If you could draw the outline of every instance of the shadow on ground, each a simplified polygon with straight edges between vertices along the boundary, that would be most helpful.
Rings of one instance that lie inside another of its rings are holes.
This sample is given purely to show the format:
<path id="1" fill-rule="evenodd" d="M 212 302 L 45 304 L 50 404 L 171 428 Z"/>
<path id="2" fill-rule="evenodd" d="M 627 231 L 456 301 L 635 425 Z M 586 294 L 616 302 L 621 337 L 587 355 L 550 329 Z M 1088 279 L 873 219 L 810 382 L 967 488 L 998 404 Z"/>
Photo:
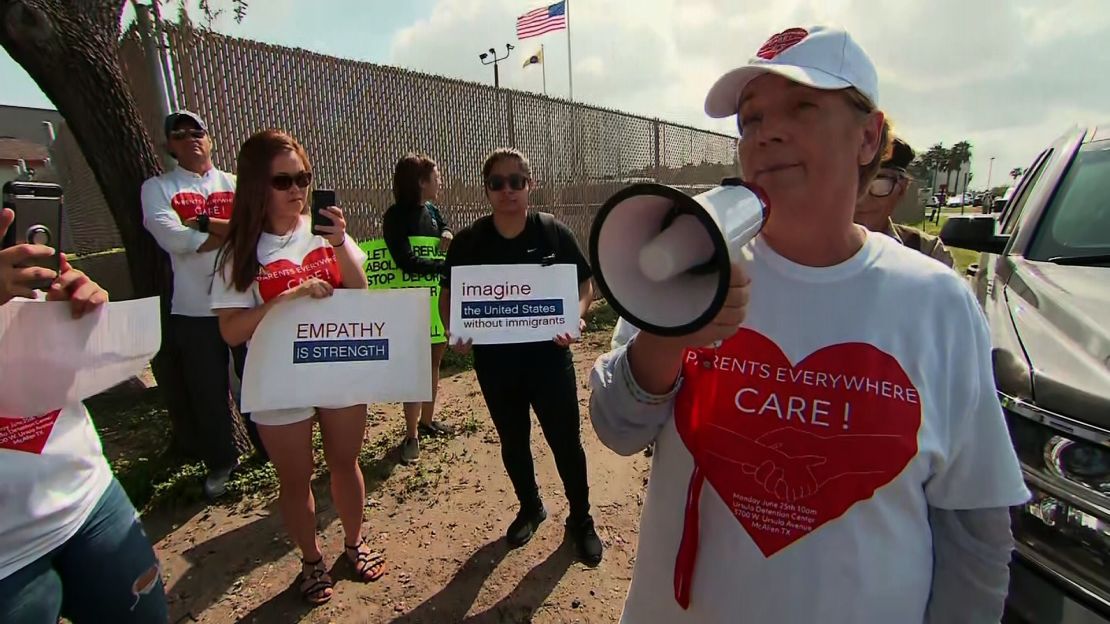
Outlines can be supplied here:
<path id="1" fill-rule="evenodd" d="M 482 587 L 510 551 L 505 539 L 501 538 L 487 544 L 471 555 L 454 576 L 442 589 L 410 612 L 393 620 L 390 624 L 426 624 L 452 622 L 463 622 L 469 624 L 499 624 L 503 622 L 530 622 L 532 615 L 544 603 L 575 560 L 572 542 L 565 538 L 549 556 L 526 574 L 512 591 L 495 605 L 478 614 L 467 617 Z"/>
<path id="2" fill-rule="evenodd" d="M 275 500 L 264 509 L 251 512 L 261 516 L 248 524 L 195 545 L 181 554 L 191 565 L 185 577 L 172 581 L 167 595 L 171 603 L 171 622 L 188 622 L 222 599 L 237 592 L 236 580 L 250 575 L 253 571 L 277 561 L 296 549 L 289 540 Z M 288 579 L 274 579 L 279 585 L 286 582 L 286 588 L 239 621 L 263 623 L 297 621 L 313 608 L 300 597 L 295 576 Z M 395 446 L 384 456 L 371 463 L 362 466 L 368 497 L 372 495 L 390 475 L 399 462 L 399 451 Z M 317 514 L 317 527 L 330 526 L 338 517 L 330 495 L 330 481 L 326 475 L 313 483 Z M 335 581 L 355 577 L 343 557 L 339 554 L 329 572 Z M 164 535 L 174 528 L 164 518 L 151 522 L 154 528 L 152 535 Z"/>

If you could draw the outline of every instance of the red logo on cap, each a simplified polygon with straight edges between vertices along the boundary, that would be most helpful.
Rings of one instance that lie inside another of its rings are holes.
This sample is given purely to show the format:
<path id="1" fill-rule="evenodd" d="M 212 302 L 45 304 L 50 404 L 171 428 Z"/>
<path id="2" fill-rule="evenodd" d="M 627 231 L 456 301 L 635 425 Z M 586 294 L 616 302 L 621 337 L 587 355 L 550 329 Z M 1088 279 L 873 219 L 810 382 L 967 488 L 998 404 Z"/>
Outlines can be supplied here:
<path id="1" fill-rule="evenodd" d="M 775 35 L 768 39 L 755 56 L 767 60 L 771 60 L 784 51 L 795 45 L 807 37 L 809 33 L 805 29 L 799 28 L 791 28 Z"/>

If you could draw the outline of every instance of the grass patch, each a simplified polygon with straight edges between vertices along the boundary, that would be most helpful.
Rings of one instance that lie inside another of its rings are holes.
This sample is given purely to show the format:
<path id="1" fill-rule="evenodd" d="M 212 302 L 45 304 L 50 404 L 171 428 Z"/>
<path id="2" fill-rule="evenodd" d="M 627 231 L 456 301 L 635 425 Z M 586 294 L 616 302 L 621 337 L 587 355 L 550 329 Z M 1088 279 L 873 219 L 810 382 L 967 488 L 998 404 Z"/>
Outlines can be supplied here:
<path id="1" fill-rule="evenodd" d="M 181 506 L 205 500 L 202 486 L 207 470 L 202 462 L 188 460 L 167 452 L 170 432 L 170 422 L 160 394 L 156 387 L 140 393 L 115 396 L 104 395 L 85 401 L 103 442 L 105 453 L 116 476 L 136 507 L 145 513 L 157 508 Z M 268 498 L 277 494 L 279 483 L 274 465 L 251 456 L 246 458 L 227 485 L 227 494 L 220 499 L 220 503 L 232 503 L 248 499 Z M 365 442 L 360 450 L 359 461 L 370 489 L 388 477 L 392 468 L 391 462 L 382 460 L 392 452 L 403 435 L 403 422 L 398 423 Z M 318 426 L 314 428 L 312 441 L 315 465 L 314 479 L 326 473 L 321 433 Z M 428 449 L 434 451 L 437 445 L 428 443 Z"/>
<path id="2" fill-rule="evenodd" d="M 601 332 L 599 331 L 611 332 L 614 328 L 619 316 L 606 300 L 602 299 L 596 302 L 592 305 L 587 324 L 587 331 L 592 332 Z"/>
<path id="3" fill-rule="evenodd" d="M 441 365 L 441 376 L 445 377 L 463 372 L 468 371 L 473 369 L 473 358 L 471 352 L 465 355 L 461 355 L 457 353 L 448 346 L 444 353 Z"/>
<path id="4" fill-rule="evenodd" d="M 974 263 L 978 263 L 980 258 L 980 252 L 949 246 L 947 248 L 955 260 L 956 268 L 960 275 L 964 275 L 968 266 Z M 928 234 L 937 236 L 950 215 L 941 214 L 938 224 L 928 220 L 908 225 L 922 230 Z"/>

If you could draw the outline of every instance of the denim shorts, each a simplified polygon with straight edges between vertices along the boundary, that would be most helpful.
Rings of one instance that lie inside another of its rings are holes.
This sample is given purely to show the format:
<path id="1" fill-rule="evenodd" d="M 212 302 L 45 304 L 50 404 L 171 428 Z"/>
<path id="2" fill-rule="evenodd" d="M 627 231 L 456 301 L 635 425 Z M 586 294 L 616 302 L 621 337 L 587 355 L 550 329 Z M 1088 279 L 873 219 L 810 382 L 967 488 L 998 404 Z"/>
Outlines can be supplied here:
<path id="1" fill-rule="evenodd" d="M 121 624 L 162 624 L 168 621 L 168 609 L 158 561 L 136 511 L 119 482 L 114 478 L 87 520 L 73 537 L 42 557 L 0 580 L 0 622 L 7 624 L 55 624 L 62 615 L 75 624 L 111 622 Z"/>

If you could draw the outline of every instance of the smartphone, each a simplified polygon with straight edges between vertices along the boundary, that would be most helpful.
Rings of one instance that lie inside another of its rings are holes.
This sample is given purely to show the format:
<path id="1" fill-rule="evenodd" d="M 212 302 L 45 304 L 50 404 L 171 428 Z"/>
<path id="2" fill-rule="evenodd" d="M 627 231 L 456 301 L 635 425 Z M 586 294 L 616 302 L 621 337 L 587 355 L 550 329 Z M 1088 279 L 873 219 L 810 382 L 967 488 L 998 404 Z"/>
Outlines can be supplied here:
<path id="1" fill-rule="evenodd" d="M 60 258 L 59 254 L 62 242 L 62 186 L 52 183 L 20 181 L 9 181 L 2 187 L 2 202 L 4 207 L 12 209 L 15 215 L 14 220 L 3 239 L 3 249 L 22 243 L 42 244 L 53 248 L 56 252 L 48 258 L 31 261 L 22 266 L 39 266 L 60 272 Z M 47 290 L 50 285 L 50 280 L 43 280 L 31 286 L 36 289 Z"/>
<path id="2" fill-rule="evenodd" d="M 331 189 L 313 189 L 311 196 L 311 225 L 313 234 L 320 234 L 316 229 L 316 225 L 325 225 L 330 226 L 334 224 L 331 218 L 321 212 L 325 207 L 337 205 L 336 192 Z"/>

